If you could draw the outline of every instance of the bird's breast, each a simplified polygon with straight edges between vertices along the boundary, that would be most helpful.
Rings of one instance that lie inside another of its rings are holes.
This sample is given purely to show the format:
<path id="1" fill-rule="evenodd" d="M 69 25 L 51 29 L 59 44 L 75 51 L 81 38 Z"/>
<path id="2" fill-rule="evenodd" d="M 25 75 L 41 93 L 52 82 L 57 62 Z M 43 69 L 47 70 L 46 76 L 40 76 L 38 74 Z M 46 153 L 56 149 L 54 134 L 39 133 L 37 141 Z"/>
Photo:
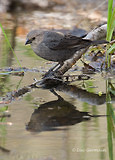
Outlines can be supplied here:
<path id="1" fill-rule="evenodd" d="M 44 44 L 43 43 L 38 45 L 37 46 L 37 47 L 33 45 L 31 46 L 33 50 L 36 54 L 42 58 L 44 58 L 44 59 L 56 62 L 63 62 L 68 59 L 72 57 L 75 52 L 76 51 L 68 50 L 53 50 L 49 48 Z"/>

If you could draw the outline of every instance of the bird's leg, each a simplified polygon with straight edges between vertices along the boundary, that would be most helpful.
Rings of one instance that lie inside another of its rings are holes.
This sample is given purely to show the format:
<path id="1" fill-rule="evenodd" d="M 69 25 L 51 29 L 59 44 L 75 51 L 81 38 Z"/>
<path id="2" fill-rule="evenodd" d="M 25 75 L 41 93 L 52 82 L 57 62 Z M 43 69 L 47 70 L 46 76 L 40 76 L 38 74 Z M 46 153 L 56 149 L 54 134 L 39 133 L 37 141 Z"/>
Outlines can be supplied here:
<path id="1" fill-rule="evenodd" d="M 49 69 L 50 70 L 46 73 L 53 71 L 59 64 L 60 67 L 60 63 L 57 63 L 56 65 Z"/>
<path id="2" fill-rule="evenodd" d="M 64 63 L 63 62 L 58 63 L 58 65 L 55 67 L 56 69 L 54 70 L 55 72 L 58 70 L 63 66 Z M 58 66 L 59 65 L 59 66 Z M 58 66 L 58 67 L 57 66 Z M 57 67 L 57 68 L 56 67 Z"/>
<path id="3" fill-rule="evenodd" d="M 46 72 L 43 78 L 47 77 L 51 75 L 52 75 L 54 69 L 59 65 L 61 65 L 59 63 L 57 64 L 48 70 L 48 72 Z"/>
<path id="4" fill-rule="evenodd" d="M 54 95 L 58 97 L 58 99 L 63 100 L 63 99 L 60 95 L 56 93 L 54 89 L 50 89 L 50 90 Z"/>
<path id="5" fill-rule="evenodd" d="M 46 72 L 43 78 L 53 75 L 53 73 L 54 73 L 59 69 L 62 67 L 63 63 L 59 63 L 57 64 L 51 68 L 50 68 L 48 72 Z"/>

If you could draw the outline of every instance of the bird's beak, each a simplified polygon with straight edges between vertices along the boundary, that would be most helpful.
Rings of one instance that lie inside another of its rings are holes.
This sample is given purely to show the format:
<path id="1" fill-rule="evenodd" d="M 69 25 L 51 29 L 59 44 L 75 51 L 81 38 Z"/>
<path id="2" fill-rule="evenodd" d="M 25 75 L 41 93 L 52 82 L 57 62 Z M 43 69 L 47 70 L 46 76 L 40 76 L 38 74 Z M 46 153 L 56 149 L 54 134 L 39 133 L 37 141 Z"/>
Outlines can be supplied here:
<path id="1" fill-rule="evenodd" d="M 25 43 L 25 45 L 32 43 L 31 42 L 28 38 Z"/>

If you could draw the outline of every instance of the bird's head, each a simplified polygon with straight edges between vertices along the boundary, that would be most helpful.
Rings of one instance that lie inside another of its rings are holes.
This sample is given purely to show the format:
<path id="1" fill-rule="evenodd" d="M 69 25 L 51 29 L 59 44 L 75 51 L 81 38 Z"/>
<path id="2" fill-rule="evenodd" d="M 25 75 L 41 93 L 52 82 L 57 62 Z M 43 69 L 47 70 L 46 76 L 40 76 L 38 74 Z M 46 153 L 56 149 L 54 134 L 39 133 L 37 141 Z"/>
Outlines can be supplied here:
<path id="1" fill-rule="evenodd" d="M 30 31 L 27 35 L 25 45 L 31 44 L 37 41 L 35 40 L 39 38 L 38 37 L 40 38 L 42 36 L 39 36 L 43 33 L 41 31 L 37 30 L 34 30 Z"/>

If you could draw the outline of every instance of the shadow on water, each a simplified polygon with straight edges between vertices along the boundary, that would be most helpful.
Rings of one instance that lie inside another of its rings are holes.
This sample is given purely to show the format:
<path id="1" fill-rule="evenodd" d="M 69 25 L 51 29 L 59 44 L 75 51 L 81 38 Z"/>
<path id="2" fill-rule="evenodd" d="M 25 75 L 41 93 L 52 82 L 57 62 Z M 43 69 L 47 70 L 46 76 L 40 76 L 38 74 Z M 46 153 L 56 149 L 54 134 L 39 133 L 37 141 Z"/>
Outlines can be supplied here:
<path id="1" fill-rule="evenodd" d="M 43 131 L 49 131 L 56 130 L 60 129 L 55 127 L 68 126 L 73 125 L 81 122 L 86 120 L 90 120 L 90 116 L 91 117 L 88 113 L 89 112 L 81 112 L 77 110 L 76 111 L 76 107 L 70 103 L 66 101 L 60 96 L 58 94 L 58 100 L 52 101 L 42 104 L 36 109 L 35 110 L 31 117 L 30 122 L 28 124 L 26 129 L 30 131 L 38 132 Z"/>
<path id="2" fill-rule="evenodd" d="M 53 90 L 52 93 L 54 93 L 58 98 L 58 100 L 52 101 L 42 104 L 36 109 L 34 111 L 31 117 L 30 121 L 27 126 L 26 129 L 33 132 L 50 131 L 55 130 L 59 130 L 61 129 L 56 127 L 59 127 L 64 126 L 68 126 L 73 125 L 79 123 L 83 121 L 90 120 L 91 117 L 99 117 L 104 115 L 91 115 L 87 112 L 81 112 L 78 110 L 76 110 L 76 106 L 75 106 L 70 103 L 66 101 L 59 95 Z M 84 91 L 77 88 L 77 92 L 76 93 L 81 95 L 81 97 L 83 96 L 82 91 Z M 64 85 L 61 85 L 60 89 L 62 86 L 66 89 Z M 72 87 L 76 88 L 74 87 L 76 86 L 70 86 L 72 90 Z M 90 98 L 91 100 L 91 97 Z"/>

